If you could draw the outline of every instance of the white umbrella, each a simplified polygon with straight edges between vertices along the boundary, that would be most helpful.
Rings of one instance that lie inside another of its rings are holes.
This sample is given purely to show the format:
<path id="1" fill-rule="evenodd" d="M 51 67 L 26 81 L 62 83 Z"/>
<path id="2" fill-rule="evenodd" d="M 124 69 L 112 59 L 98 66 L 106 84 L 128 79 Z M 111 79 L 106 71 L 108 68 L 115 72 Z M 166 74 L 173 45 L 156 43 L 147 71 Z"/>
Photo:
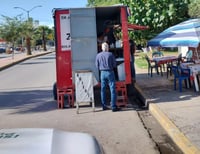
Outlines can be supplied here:
<path id="1" fill-rule="evenodd" d="M 198 48 L 200 41 L 200 19 L 190 19 L 186 21 L 185 21 L 173 26 L 168 28 L 159 34 L 154 38 L 149 41 L 148 42 L 148 46 L 154 46 L 171 47 L 175 47 L 184 46 L 196 48 L 195 49 L 198 60 L 199 58 L 197 48 Z"/>
<path id="2" fill-rule="evenodd" d="M 200 40 L 200 19 L 191 19 L 186 21 L 185 21 L 173 26 L 168 28 L 159 34 L 154 38 L 149 41 L 148 42 L 148 46 L 153 46 L 172 47 L 185 46 L 197 48 L 199 46 Z"/>

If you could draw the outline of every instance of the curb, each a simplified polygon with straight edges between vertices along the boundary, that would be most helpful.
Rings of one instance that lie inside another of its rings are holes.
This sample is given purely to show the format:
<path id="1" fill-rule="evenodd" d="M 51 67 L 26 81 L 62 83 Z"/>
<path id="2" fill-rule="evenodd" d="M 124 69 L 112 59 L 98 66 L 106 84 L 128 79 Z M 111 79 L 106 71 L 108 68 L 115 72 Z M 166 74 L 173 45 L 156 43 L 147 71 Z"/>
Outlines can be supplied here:
<path id="1" fill-rule="evenodd" d="M 147 98 L 141 89 L 137 84 L 138 83 L 135 83 L 135 87 L 137 94 L 138 95 L 140 100 L 143 102 L 144 106 L 144 108 L 148 108 L 148 106 L 149 104 L 147 99 L 145 98 Z"/>
<path id="2" fill-rule="evenodd" d="M 156 104 L 151 104 L 153 103 L 149 104 L 149 109 L 150 111 L 157 120 L 158 120 L 161 125 L 167 132 L 171 138 L 175 143 L 182 151 L 183 153 L 190 154 L 195 154 L 200 153 L 200 150 L 192 144 L 190 140 L 176 127 L 173 123 L 159 108 Z"/>
<path id="3" fill-rule="evenodd" d="M 174 142 L 180 149 L 183 153 L 190 154 L 198 154 L 200 153 L 200 149 L 199 149 L 195 146 L 193 144 L 176 126 L 175 125 L 162 111 L 157 105 L 153 103 L 149 103 L 145 96 L 143 92 L 137 84 L 135 84 L 136 91 L 138 92 L 139 96 L 140 97 L 144 97 L 140 100 L 144 101 L 144 103 L 147 108 L 148 105 L 149 110 L 151 113 L 161 125 L 165 130 L 170 137 Z"/>
<path id="4" fill-rule="evenodd" d="M 10 67 L 14 65 L 22 62 L 31 58 L 32 58 L 44 55 L 49 54 L 54 52 L 55 51 L 50 51 L 48 52 L 47 50 L 47 52 L 34 55 L 32 55 L 24 57 L 23 58 L 13 62 L 7 64 L 1 67 L 0 66 L 0 71 L 1 71 Z"/>

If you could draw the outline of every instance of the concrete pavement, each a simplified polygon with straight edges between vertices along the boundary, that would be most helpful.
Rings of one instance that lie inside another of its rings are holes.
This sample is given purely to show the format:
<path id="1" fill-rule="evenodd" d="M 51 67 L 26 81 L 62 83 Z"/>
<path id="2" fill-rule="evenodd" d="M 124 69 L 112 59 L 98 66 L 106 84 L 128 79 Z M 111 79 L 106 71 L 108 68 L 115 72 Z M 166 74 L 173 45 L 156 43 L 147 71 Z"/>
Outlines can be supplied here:
<path id="1" fill-rule="evenodd" d="M 147 75 L 147 70 L 143 69 L 136 68 L 137 80 L 135 86 L 138 92 L 141 97 L 141 99 L 144 103 L 149 109 L 152 114 L 159 122 L 167 132 L 169 135 L 182 151 L 187 154 L 200 153 L 200 113 L 199 115 L 200 107 L 200 101 L 199 103 L 200 96 L 200 92 L 195 92 L 194 89 L 183 89 L 182 93 L 173 90 L 173 79 L 171 76 L 168 80 L 165 73 L 163 77 L 158 75 L 154 73 L 152 78 Z M 15 55 L 14 60 L 12 57 L 2 58 L 0 60 L 0 70 L 4 69 L 26 59 L 44 54 L 51 53 L 47 52 L 40 51 L 42 52 L 33 52 L 32 55 L 28 56 L 24 53 Z"/>
<path id="2" fill-rule="evenodd" d="M 144 103 L 149 109 L 152 114 L 158 121 L 167 132 L 172 139 L 183 152 L 187 154 L 195 154 L 200 153 L 200 113 L 199 115 L 200 107 L 200 92 L 195 92 L 193 87 L 189 89 L 183 88 L 183 92 L 181 94 L 178 89 L 176 92 L 173 88 L 173 76 L 171 76 L 167 79 L 166 71 L 163 76 L 158 75 L 154 72 L 153 77 L 147 76 L 147 69 L 141 69 L 137 68 L 137 80 L 135 86 Z"/>

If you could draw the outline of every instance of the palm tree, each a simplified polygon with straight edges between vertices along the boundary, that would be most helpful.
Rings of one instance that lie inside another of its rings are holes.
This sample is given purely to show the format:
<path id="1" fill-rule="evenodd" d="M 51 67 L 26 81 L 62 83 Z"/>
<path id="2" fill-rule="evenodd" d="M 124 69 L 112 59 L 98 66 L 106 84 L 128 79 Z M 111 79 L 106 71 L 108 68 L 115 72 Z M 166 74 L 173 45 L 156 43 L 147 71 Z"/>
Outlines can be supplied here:
<path id="1" fill-rule="evenodd" d="M 29 19 L 28 21 L 22 22 L 20 28 L 21 28 L 20 31 L 22 36 L 25 37 L 26 41 L 27 53 L 27 55 L 31 55 L 32 54 L 31 51 L 31 38 L 32 40 L 31 35 L 32 37 L 34 33 L 34 29 L 32 20 Z"/>
<path id="2" fill-rule="evenodd" d="M 47 40 L 51 40 L 52 38 L 49 37 L 52 36 L 53 30 L 52 32 L 52 28 L 51 30 L 48 26 L 39 26 L 36 30 L 34 34 L 36 34 L 33 36 L 37 37 L 34 39 L 38 40 L 42 40 L 42 44 L 44 51 L 47 51 L 47 47 L 46 46 Z"/>

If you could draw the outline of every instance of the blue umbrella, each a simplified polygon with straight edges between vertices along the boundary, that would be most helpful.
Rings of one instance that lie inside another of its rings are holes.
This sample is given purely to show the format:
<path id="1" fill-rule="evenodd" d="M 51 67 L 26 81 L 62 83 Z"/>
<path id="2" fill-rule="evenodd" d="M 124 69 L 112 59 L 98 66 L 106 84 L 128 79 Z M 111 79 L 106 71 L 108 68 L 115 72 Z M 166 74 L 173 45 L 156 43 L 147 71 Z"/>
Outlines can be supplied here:
<path id="1" fill-rule="evenodd" d="M 149 41 L 148 42 L 148 46 L 153 46 L 172 47 L 185 46 L 197 48 L 199 46 L 200 40 L 200 19 L 191 19 L 186 21 L 185 21 L 171 27 L 170 27 L 159 34 L 154 38 Z"/>

